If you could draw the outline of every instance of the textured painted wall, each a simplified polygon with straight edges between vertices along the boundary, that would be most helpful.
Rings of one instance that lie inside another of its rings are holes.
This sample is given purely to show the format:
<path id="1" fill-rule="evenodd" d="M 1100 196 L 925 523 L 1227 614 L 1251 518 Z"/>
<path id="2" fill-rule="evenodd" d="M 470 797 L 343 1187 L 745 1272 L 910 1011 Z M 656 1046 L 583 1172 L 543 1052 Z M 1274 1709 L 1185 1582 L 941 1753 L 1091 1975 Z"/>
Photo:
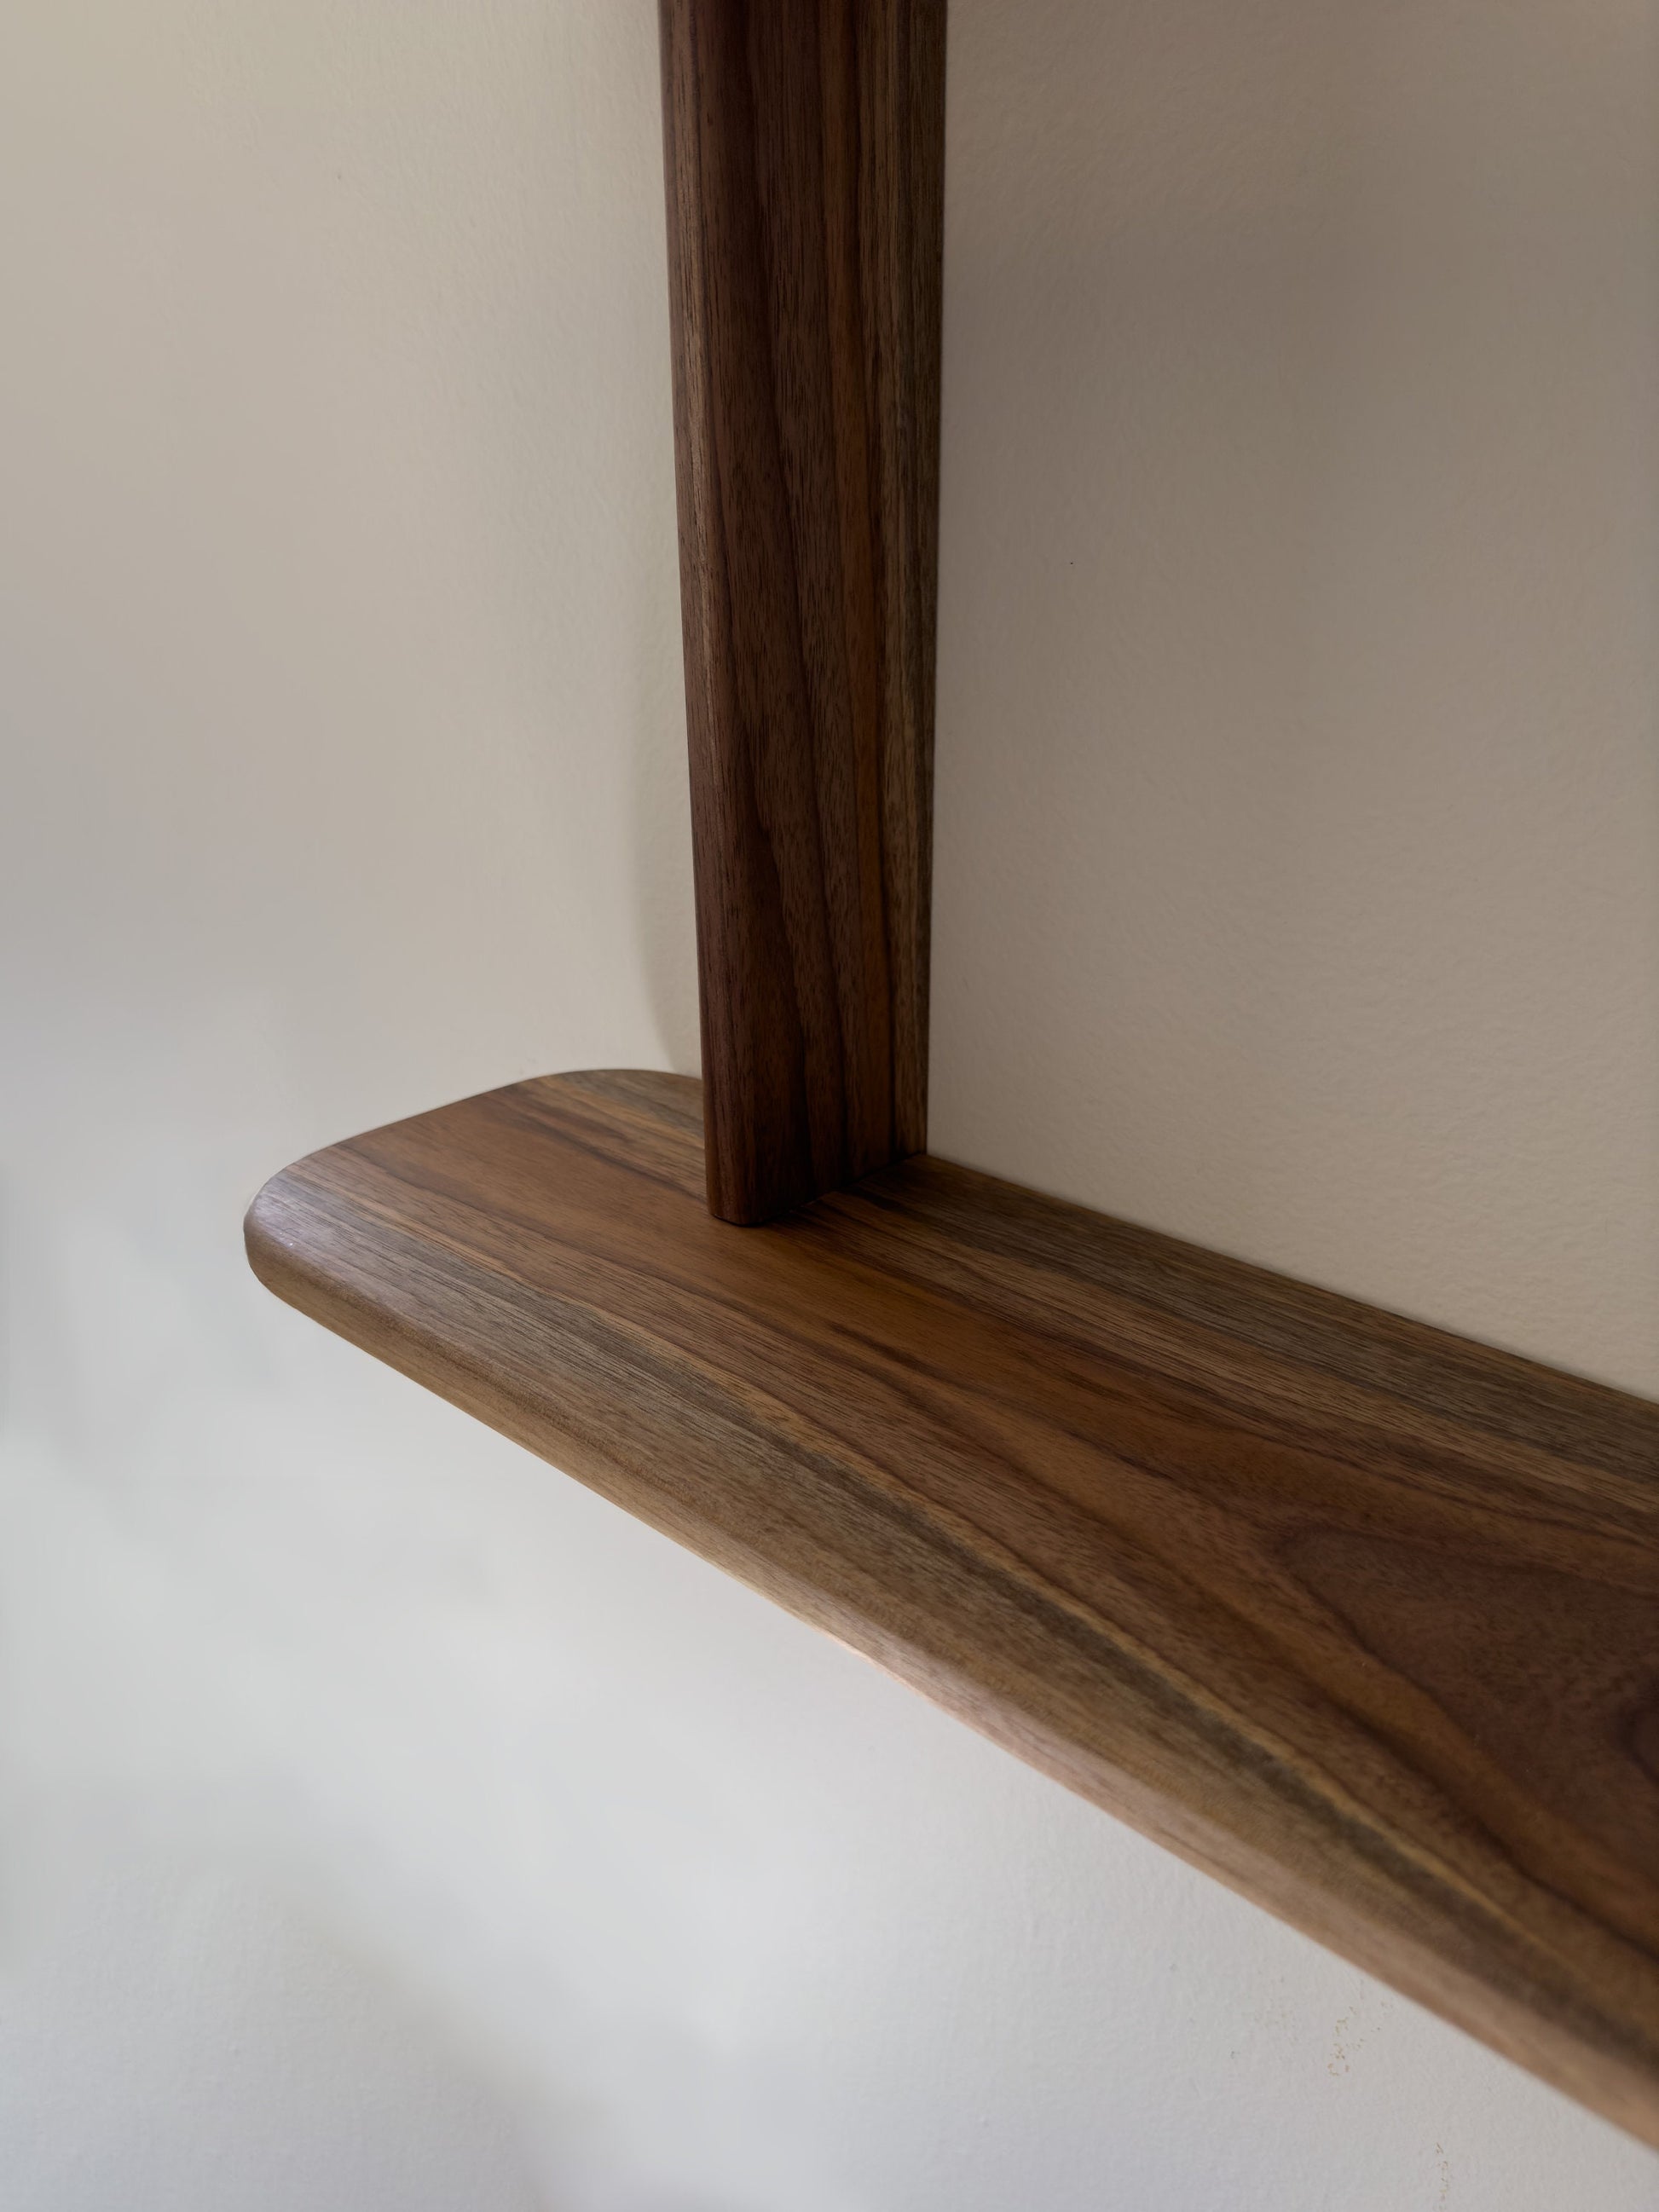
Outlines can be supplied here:
<path id="1" fill-rule="evenodd" d="M 270 1169 L 344 1131 L 539 1068 L 695 1055 L 654 50 L 646 1 L 17 0 L 0 17 L 0 1201 L 8 1282 L 0 1563 L 0 2197 L 11 2212 L 1654 2212 L 1659 2161 L 994 1751 L 863 1665 L 266 1299 L 240 1266 L 239 1212 Z M 1659 1389 L 1654 609 L 1657 15 L 1626 7 L 954 0 L 949 207 L 935 1084 L 939 1148 L 1638 1387 Z"/>
<path id="2" fill-rule="evenodd" d="M 1659 15 L 1644 0 L 1581 9 L 1500 0 L 1336 9 L 1306 0 L 1036 0 L 1022 9 L 966 3 L 955 15 L 947 312 L 933 1140 L 940 1150 L 1627 1387 L 1659 1393 Z"/>

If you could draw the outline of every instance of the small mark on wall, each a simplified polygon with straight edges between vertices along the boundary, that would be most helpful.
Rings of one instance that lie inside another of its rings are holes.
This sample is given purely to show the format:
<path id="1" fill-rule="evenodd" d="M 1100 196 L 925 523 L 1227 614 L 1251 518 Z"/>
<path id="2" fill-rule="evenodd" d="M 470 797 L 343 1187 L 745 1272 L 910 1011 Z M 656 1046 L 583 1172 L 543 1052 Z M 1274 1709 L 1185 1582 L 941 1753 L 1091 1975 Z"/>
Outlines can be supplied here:
<path id="1" fill-rule="evenodd" d="M 1364 1991 L 1334 2024 L 1327 2070 L 1335 2079 L 1351 2073 L 1354 2059 L 1377 2026 L 1384 2023 L 1390 2008 L 1387 1999 L 1373 1990 Z"/>

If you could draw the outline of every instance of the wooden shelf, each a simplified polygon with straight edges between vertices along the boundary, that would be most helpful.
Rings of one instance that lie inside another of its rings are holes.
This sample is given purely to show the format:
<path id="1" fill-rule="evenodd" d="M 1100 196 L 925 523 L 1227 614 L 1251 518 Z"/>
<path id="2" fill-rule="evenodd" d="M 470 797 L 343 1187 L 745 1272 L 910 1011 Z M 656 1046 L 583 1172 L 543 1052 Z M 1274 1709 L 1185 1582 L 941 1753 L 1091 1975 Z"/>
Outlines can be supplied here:
<path id="1" fill-rule="evenodd" d="M 520 1084 L 333 1146 L 274 1178 L 248 1216 L 252 1265 L 276 1293 L 890 1669 L 1016 1753 L 1652 2142 L 1659 2142 L 1659 1408 L 922 1156 L 766 1228 L 735 1229 L 706 1213 L 699 1086 L 664 1074 L 590 1073 Z"/>

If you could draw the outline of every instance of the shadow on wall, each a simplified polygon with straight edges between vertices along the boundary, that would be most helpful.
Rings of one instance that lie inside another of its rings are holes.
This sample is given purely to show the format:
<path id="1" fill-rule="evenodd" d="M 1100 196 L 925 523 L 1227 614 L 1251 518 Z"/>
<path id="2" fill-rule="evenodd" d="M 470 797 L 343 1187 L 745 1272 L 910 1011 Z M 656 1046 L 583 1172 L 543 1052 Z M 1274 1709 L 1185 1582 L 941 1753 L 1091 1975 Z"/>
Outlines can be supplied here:
<path id="1" fill-rule="evenodd" d="M 1659 261 L 1653 253 L 1659 21 L 1645 5 L 1590 12 L 1496 3 L 1337 10 L 1304 0 L 1128 0 L 1121 6 L 958 0 L 952 12 L 947 205 L 932 1140 L 941 1152 L 1632 1389 L 1659 1392 L 1659 678 L 1650 615 L 1659 561 Z"/>
<path id="2" fill-rule="evenodd" d="M 89 1856 L 73 1826 L 11 1839 L 11 1907 L 27 1906 L 27 1936 L 12 1944 L 0 1993 L 0 2152 L 8 2205 L 70 2212 L 111 2212 L 232 2203 L 243 2212 L 733 2212 L 729 2201 L 626 2185 L 618 2197 L 615 2171 L 580 2178 L 592 2122 L 577 2109 L 557 2116 L 542 2099 L 533 2130 L 501 2052 L 466 2047 L 454 2022 L 398 1982 L 385 1954 L 356 1954 L 277 1885 L 182 1861 L 123 1826 L 119 1805 L 106 1802 L 99 1850 Z M 533 2137 L 554 2138 L 565 2181 L 550 2185 Z"/>
<path id="3" fill-rule="evenodd" d="M 9 1839 L 10 1912 L 27 1930 L 10 1942 L 0 1997 L 0 2154 L 8 2204 L 52 2212 L 234 2203 L 246 2212 L 447 2212 L 487 2204 L 492 2212 L 556 2212 L 535 2180 L 519 2115 L 487 2085 L 488 2069 L 456 2042 L 454 2032 L 390 1979 L 385 1960 L 349 1954 L 331 1932 L 247 1877 L 185 1865 L 123 1829 L 119 1802 L 81 1809 L 104 1816 L 96 1860 L 88 1864 L 87 1834 L 64 1823 L 49 1839 L 13 1827 Z"/>

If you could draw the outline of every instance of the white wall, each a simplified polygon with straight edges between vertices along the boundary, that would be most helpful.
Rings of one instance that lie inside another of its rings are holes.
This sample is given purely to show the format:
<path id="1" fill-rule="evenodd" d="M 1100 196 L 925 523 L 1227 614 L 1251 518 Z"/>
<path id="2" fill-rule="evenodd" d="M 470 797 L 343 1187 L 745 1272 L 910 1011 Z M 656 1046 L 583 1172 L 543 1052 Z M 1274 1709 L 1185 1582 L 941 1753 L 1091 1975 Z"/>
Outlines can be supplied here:
<path id="1" fill-rule="evenodd" d="M 241 1268 L 239 1212 L 271 1168 L 349 1130 L 540 1068 L 694 1057 L 654 55 L 649 0 L 15 0 L 0 18 L 0 594 L 3 1218 L 9 1254 L 0 1704 L 0 2202 L 21 2212 L 1654 2212 L 1659 2160 L 970 1736 L 862 1664 L 265 1298 Z M 1626 1383 L 1659 1391 L 1659 795 L 1655 787 L 1659 16 L 1649 0 L 1402 0 L 1350 10 L 1294 0 L 955 0 L 952 33 L 934 1065 L 939 1148 Z"/>

